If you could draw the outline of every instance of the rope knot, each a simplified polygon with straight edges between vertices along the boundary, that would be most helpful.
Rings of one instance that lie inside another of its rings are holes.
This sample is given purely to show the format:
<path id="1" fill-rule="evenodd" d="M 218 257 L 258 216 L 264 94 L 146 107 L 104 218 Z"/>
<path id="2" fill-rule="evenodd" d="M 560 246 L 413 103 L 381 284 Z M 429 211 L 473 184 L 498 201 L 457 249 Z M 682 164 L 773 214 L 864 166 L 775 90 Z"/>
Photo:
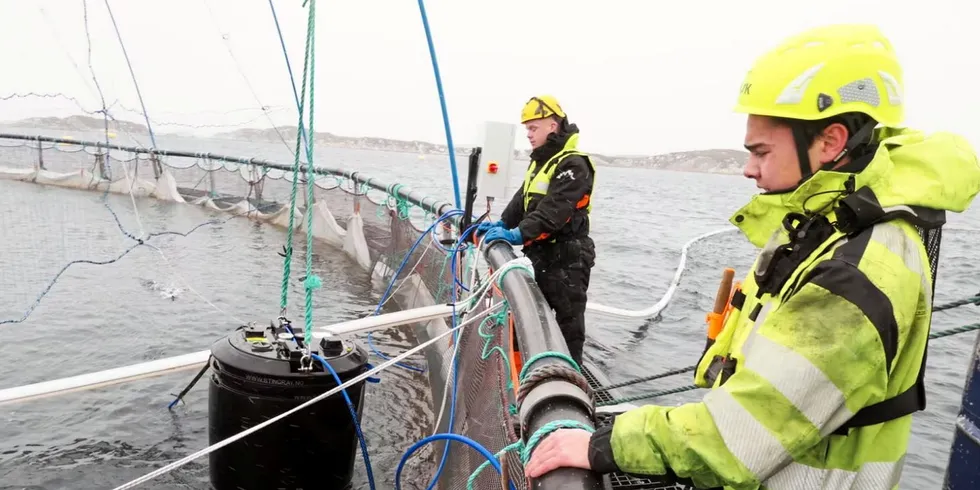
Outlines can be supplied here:
<path id="1" fill-rule="evenodd" d="M 526 443 L 522 439 L 505 447 L 494 455 L 499 459 L 502 458 L 505 453 L 512 450 L 517 450 L 522 463 L 526 465 L 529 461 L 534 449 L 542 439 L 551 433 L 559 429 L 568 428 L 581 429 L 594 434 L 595 429 L 590 425 L 573 420 L 557 420 L 546 424 L 533 433 Z M 490 466 L 489 459 L 479 466 L 470 476 L 467 481 L 467 490 L 472 490 L 474 483 L 479 475 L 486 467 Z"/>
<path id="2" fill-rule="evenodd" d="M 308 290 L 312 291 L 318 289 L 322 287 L 322 281 L 320 277 L 314 274 L 310 274 L 304 281 L 304 287 Z"/>
<path id="3" fill-rule="evenodd" d="M 500 268 L 496 281 L 498 288 L 503 288 L 502 282 L 505 275 L 512 270 L 517 269 L 523 270 L 529 274 L 533 280 L 534 276 L 534 269 L 531 261 L 527 256 L 523 256 L 509 261 Z"/>

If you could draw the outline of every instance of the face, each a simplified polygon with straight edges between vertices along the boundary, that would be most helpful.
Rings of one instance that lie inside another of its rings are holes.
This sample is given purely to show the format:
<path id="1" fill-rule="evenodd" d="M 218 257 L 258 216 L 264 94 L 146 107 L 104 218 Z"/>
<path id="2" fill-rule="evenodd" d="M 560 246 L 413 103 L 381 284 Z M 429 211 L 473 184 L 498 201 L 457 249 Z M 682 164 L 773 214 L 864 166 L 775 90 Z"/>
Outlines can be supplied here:
<path id="1" fill-rule="evenodd" d="M 743 175 L 756 181 L 757 187 L 767 192 L 776 192 L 788 190 L 796 186 L 802 177 L 795 142 L 791 128 L 765 116 L 749 115 L 747 121 L 744 144 L 750 155 L 743 171 Z M 844 148 L 848 132 L 842 124 L 831 124 L 815 140 L 808 151 L 811 171 L 815 172 L 826 162 L 832 161 Z M 837 166 L 847 163 L 845 158 Z"/>
<path id="2" fill-rule="evenodd" d="M 536 149 L 545 144 L 549 134 L 557 132 L 558 124 L 551 118 L 546 118 L 528 121 L 525 125 L 527 132 L 527 137 L 531 145 L 532 149 Z"/>

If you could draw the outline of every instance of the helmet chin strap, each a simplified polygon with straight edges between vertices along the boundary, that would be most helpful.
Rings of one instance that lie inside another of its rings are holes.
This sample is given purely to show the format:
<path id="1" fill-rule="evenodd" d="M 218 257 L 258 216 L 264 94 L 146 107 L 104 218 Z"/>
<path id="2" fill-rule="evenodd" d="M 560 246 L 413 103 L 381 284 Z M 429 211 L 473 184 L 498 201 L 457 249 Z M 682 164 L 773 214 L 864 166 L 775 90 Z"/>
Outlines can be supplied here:
<path id="1" fill-rule="evenodd" d="M 798 160 L 801 174 L 801 178 L 797 186 L 809 179 L 812 175 L 811 167 L 808 152 L 809 148 L 803 126 L 798 124 L 794 124 L 791 129 L 793 135 L 798 156 Z"/>
<path id="2" fill-rule="evenodd" d="M 832 160 L 821 165 L 818 171 L 823 170 L 831 170 L 846 156 L 861 144 L 867 142 L 872 134 L 877 123 L 873 120 L 866 123 L 849 138 L 845 145 L 844 149 Z M 800 185 L 810 178 L 813 174 L 808 153 L 809 146 L 807 144 L 806 137 L 802 125 L 793 125 L 792 130 L 797 150 L 801 174 L 801 179 L 797 185 Z"/>

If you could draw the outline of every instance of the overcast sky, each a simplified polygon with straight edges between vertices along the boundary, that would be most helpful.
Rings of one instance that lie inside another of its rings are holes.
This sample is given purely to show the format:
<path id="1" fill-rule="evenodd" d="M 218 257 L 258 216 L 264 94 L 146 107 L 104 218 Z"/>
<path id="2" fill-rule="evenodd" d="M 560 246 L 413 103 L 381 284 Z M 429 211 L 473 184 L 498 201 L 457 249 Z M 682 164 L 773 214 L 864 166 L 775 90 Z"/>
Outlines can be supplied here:
<path id="1" fill-rule="evenodd" d="M 745 117 L 731 112 L 741 80 L 755 57 L 788 35 L 814 25 L 839 22 L 876 22 L 892 40 L 905 67 L 908 124 L 929 130 L 953 130 L 980 147 L 980 42 L 976 30 L 980 2 L 939 0 L 902 7 L 899 2 L 823 0 L 817 3 L 763 0 L 666 2 L 647 0 L 553 0 L 519 1 L 427 0 L 426 5 L 440 65 L 455 142 L 474 144 L 479 123 L 485 120 L 517 121 L 520 109 L 532 94 L 553 93 L 581 129 L 584 149 L 610 154 L 647 154 L 693 149 L 741 147 Z M 272 127 L 258 107 L 266 106 L 276 124 L 296 125 L 294 100 L 268 0 L 110 0 L 150 116 L 159 131 L 179 129 L 162 123 Z M 436 88 L 417 2 L 409 0 L 320 1 L 317 6 L 315 129 L 345 135 L 445 141 Z M 0 34 L 3 75 L 0 79 L 0 98 L 16 93 L 62 93 L 76 98 L 88 111 L 101 107 L 88 70 L 81 0 L 0 0 Z M 116 117 L 139 121 L 139 103 L 103 0 L 88 0 L 94 70 Z M 298 82 L 301 73 L 307 14 L 300 0 L 274 0 Z M 74 103 L 60 99 L 14 98 L 0 100 L 0 120 L 82 112 Z M 527 147 L 526 139 L 518 137 L 518 147 Z"/>

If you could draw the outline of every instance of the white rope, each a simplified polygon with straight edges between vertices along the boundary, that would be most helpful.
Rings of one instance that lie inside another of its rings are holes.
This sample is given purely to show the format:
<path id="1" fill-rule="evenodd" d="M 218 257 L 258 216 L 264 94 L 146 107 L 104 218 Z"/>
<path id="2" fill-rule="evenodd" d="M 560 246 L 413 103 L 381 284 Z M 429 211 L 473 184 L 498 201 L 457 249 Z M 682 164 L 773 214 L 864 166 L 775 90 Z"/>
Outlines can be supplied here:
<path id="1" fill-rule="evenodd" d="M 437 434 L 444 414 L 448 399 L 448 395 L 456 364 L 456 357 L 458 356 L 459 342 L 456 342 L 453 349 L 453 353 L 449 362 L 449 368 L 443 388 L 443 395 L 440 407 L 439 413 L 433 427 L 433 435 Z M 478 238 L 474 253 L 471 255 L 477 258 L 470 265 L 470 277 L 467 284 L 471 289 L 476 282 L 477 273 L 477 269 L 480 260 L 483 256 L 482 249 L 485 243 L 484 240 L 486 235 L 485 234 Z M 481 287 L 481 289 L 494 282 L 488 278 Z M 503 274 L 504 270 L 502 269 L 490 275 L 492 277 Z"/>
<path id="2" fill-rule="evenodd" d="M 173 470 L 210 453 L 274 423 L 285 417 L 332 395 L 351 385 L 359 382 L 385 369 L 410 356 L 448 335 L 481 318 L 492 311 L 503 306 L 502 302 L 490 307 L 480 314 L 470 318 L 427 341 L 338 386 L 286 412 L 201 450 L 184 458 L 118 487 L 113 490 L 122 490 L 130 488 Z M 476 304 L 492 290 L 489 286 L 493 282 L 489 281 L 476 292 L 461 303 Z M 501 270 L 495 272 L 491 279 L 505 271 Z"/>
<path id="3" fill-rule="evenodd" d="M 454 344 L 453 352 L 449 362 L 449 368 L 443 388 L 443 395 L 439 413 L 433 427 L 433 435 L 439 432 L 439 428 L 444 414 L 448 399 L 448 395 L 456 364 L 456 358 L 458 354 L 459 346 L 461 342 L 456 341 Z"/>
<path id="4" fill-rule="evenodd" d="M 700 235 L 690 240 L 682 247 L 680 260 L 672 281 L 663 297 L 655 304 L 648 308 L 640 310 L 629 310 L 611 307 L 596 303 L 590 302 L 586 305 L 587 310 L 607 315 L 628 318 L 650 318 L 659 315 L 666 307 L 672 298 L 681 279 L 685 268 L 688 250 L 693 244 L 701 240 L 720 234 L 730 232 L 737 231 L 737 228 L 731 227 L 726 227 Z"/>
<path id="5" fill-rule="evenodd" d="M 482 315 L 477 315 L 417 346 L 354 378 L 294 408 L 268 420 L 218 442 L 188 456 L 115 488 L 114 490 L 125 490 L 169 472 L 245 437 L 315 403 L 335 394 L 352 385 L 360 382 L 440 340 L 451 333 L 460 329 L 474 321 L 480 319 Z M 494 306 L 484 312 L 488 313 L 498 306 Z"/>

